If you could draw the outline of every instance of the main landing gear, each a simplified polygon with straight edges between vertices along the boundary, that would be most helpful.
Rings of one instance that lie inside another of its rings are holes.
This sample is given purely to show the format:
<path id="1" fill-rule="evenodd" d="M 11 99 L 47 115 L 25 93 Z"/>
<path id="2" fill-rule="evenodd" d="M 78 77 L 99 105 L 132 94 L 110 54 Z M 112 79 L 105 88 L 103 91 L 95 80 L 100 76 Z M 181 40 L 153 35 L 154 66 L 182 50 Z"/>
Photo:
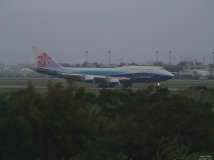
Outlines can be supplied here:
<path id="1" fill-rule="evenodd" d="M 129 82 L 125 82 L 127 83 L 121 83 L 123 84 L 123 88 L 133 87 L 132 86 L 133 84 Z"/>
<path id="2" fill-rule="evenodd" d="M 115 88 L 115 85 L 109 84 L 109 88 Z"/>

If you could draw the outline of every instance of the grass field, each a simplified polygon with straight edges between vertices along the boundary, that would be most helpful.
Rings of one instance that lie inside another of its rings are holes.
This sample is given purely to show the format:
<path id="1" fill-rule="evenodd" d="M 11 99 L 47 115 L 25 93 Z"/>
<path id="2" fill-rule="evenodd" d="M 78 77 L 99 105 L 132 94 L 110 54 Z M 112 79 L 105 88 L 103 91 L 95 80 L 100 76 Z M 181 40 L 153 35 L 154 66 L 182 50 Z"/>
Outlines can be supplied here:
<path id="1" fill-rule="evenodd" d="M 53 83 L 61 82 L 64 85 L 66 85 L 66 80 L 64 79 L 52 78 L 53 79 L 16 79 L 10 78 L 12 79 L 0 79 L 0 92 L 6 92 L 15 91 L 26 87 L 30 80 L 35 87 L 37 92 L 38 93 L 42 94 L 46 93 L 46 85 L 48 81 L 49 80 Z M 166 87 L 170 89 L 172 94 L 176 94 L 190 96 L 193 94 L 196 99 L 200 99 L 203 98 L 201 92 L 197 90 L 194 94 L 187 90 L 190 86 L 205 86 L 209 88 L 210 89 L 214 89 L 214 81 L 208 80 L 203 81 L 191 80 L 172 80 L 170 81 L 162 82 L 161 85 L 162 87 Z M 80 82 L 76 82 L 76 84 L 80 87 L 85 87 L 87 92 L 94 93 L 92 94 L 98 95 L 100 90 L 102 90 L 97 87 L 97 84 L 86 83 Z M 135 84 L 131 87 L 134 89 L 140 89 L 147 88 L 152 83 L 145 83 L 143 84 Z M 208 95 L 204 98 L 209 102 L 214 103 L 213 96 L 213 94 L 206 94 Z M 116 86 L 116 89 L 122 89 L 123 85 L 118 85 L 120 86 Z M 153 83 L 153 85 L 157 86 L 157 83 Z M 185 90 L 180 90 L 180 89 L 184 89 Z M 213 106 L 213 110 L 214 112 L 214 108 Z"/>

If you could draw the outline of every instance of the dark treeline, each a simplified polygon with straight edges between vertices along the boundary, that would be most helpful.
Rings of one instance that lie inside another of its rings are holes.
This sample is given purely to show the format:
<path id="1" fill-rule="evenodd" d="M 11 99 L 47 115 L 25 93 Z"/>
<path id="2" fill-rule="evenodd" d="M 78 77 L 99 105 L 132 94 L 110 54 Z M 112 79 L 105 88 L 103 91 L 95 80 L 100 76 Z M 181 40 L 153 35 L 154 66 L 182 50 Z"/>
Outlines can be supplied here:
<path id="1" fill-rule="evenodd" d="M 166 88 L 150 86 L 146 89 L 136 90 L 129 89 L 115 90 L 102 89 L 98 95 L 86 92 L 84 88 L 76 86 L 72 81 L 68 80 L 66 87 L 59 83 L 53 84 L 50 80 L 47 84 L 47 92 L 42 95 L 36 92 L 34 86 L 29 82 L 28 86 L 24 89 L 0 94 L 0 159 L 5 160 L 27 160 L 31 159 L 38 160 L 56 159 L 83 160 L 143 160 L 163 160 L 167 159 L 171 160 L 178 159 L 192 160 L 197 159 L 202 155 L 213 155 L 214 151 L 214 114 L 212 111 L 212 105 L 213 91 L 203 87 L 192 87 L 185 92 L 173 94 Z"/>

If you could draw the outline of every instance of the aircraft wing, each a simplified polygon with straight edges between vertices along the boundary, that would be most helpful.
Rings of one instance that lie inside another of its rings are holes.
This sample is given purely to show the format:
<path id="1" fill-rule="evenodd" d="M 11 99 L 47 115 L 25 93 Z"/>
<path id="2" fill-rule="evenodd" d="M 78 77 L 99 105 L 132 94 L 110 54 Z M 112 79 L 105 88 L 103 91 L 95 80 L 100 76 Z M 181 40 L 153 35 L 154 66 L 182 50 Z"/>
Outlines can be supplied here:
<path id="1" fill-rule="evenodd" d="M 94 79 L 94 83 L 107 83 L 107 84 L 111 83 L 115 83 L 118 82 L 116 83 L 126 82 L 130 81 L 130 78 L 124 77 L 118 77 L 104 76 L 97 76 L 99 77 L 95 76 Z"/>
<path id="2" fill-rule="evenodd" d="M 86 81 L 90 79 L 91 80 L 95 80 L 95 78 L 106 79 L 106 76 L 91 75 L 80 74 L 76 74 L 62 73 L 64 75 L 70 76 L 72 78 L 83 81 Z"/>
<path id="3" fill-rule="evenodd" d="M 72 74 L 66 73 L 62 73 L 62 75 L 68 76 L 75 80 L 77 80 L 81 81 L 85 79 L 85 75 L 81 74 Z"/>
<path id="4" fill-rule="evenodd" d="M 75 79 L 82 81 L 89 82 L 98 83 L 96 84 L 102 83 L 107 84 L 114 83 L 118 83 L 118 84 L 122 82 L 126 82 L 130 81 L 130 78 L 126 77 L 116 77 L 106 76 L 92 75 L 78 74 L 74 74 L 62 73 L 65 75 L 70 76 Z"/>

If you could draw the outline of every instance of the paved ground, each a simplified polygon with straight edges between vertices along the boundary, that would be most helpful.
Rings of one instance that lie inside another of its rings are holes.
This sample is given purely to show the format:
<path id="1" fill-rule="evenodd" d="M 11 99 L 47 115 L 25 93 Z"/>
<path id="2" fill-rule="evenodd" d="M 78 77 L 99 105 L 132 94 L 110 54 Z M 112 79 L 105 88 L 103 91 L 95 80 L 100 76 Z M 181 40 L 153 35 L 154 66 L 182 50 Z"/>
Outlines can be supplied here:
<path id="1" fill-rule="evenodd" d="M 47 81 L 49 80 L 54 83 L 56 82 L 60 82 L 64 84 L 66 84 L 66 83 L 65 79 L 51 78 L 52 79 L 44 78 L 0 78 L 0 89 L 14 89 L 25 88 L 28 82 L 30 81 L 34 84 L 35 88 L 41 89 L 45 89 L 46 87 Z M 169 88 L 171 90 L 179 90 L 188 88 L 191 86 L 198 86 L 198 85 L 202 86 L 206 86 L 209 88 L 214 88 L 214 80 L 168 80 L 170 81 L 161 82 L 161 86 Z M 79 86 L 82 86 L 89 90 L 98 90 L 101 89 L 97 87 L 97 84 L 93 84 L 80 82 L 75 83 Z M 150 83 L 145 83 L 141 84 L 139 83 L 133 85 L 132 88 L 133 89 L 147 88 Z M 121 89 L 122 87 L 122 85 L 120 85 L 115 88 L 116 89 Z M 153 85 L 157 85 L 157 83 L 153 83 Z"/>

